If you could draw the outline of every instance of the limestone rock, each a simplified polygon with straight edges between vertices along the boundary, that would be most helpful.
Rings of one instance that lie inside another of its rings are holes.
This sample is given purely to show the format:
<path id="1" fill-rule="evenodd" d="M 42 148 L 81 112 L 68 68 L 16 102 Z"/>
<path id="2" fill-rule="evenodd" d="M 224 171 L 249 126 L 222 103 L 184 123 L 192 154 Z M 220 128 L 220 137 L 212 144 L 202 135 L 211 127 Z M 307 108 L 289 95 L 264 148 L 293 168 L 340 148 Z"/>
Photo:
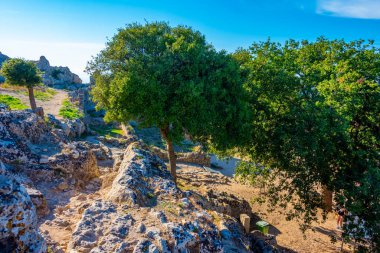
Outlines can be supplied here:
<path id="1" fill-rule="evenodd" d="M 26 188 L 27 192 L 30 197 L 32 202 L 34 205 L 36 209 L 37 214 L 41 217 L 46 215 L 49 214 L 50 211 L 47 205 L 46 199 L 45 198 L 43 194 L 38 190 L 33 188 L 27 187 Z"/>
<path id="2" fill-rule="evenodd" d="M 51 66 L 49 62 L 46 58 L 45 56 L 41 56 L 39 60 L 35 62 L 37 66 L 43 73 L 42 78 L 43 76 L 43 83 L 48 86 L 52 86 L 66 84 L 80 84 L 83 82 L 82 81 L 77 74 L 72 73 L 68 67 L 64 67 L 58 66 L 60 67 Z"/>
<path id="3" fill-rule="evenodd" d="M 154 197 L 161 198 L 165 198 L 169 196 L 178 194 L 179 192 L 173 181 L 171 176 L 164 163 L 159 158 L 148 151 L 139 148 L 137 143 L 132 143 L 125 152 L 123 160 L 120 166 L 118 175 L 116 177 L 108 194 L 109 199 L 117 203 L 127 203 L 133 205 L 147 206 L 153 201 L 155 201 Z"/>
<path id="4" fill-rule="evenodd" d="M 35 208 L 25 188 L 22 186 L 15 180 L 4 174 L 0 174 L 0 208 L 1 212 L 0 221 L 0 249 L 5 250 L 5 252 L 29 252 L 42 253 L 47 251 L 46 243 L 39 233 L 37 226 L 37 217 Z"/>
<path id="5" fill-rule="evenodd" d="M 116 246 L 122 244 L 124 238 L 128 235 L 130 227 L 134 224 L 134 220 L 131 215 L 118 213 L 115 205 L 109 202 L 97 201 L 84 211 L 82 219 L 78 224 L 73 234 L 72 240 L 69 244 L 69 249 L 75 250 L 79 252 L 115 252 Z"/>
<path id="6" fill-rule="evenodd" d="M 66 176 L 74 178 L 81 181 L 86 182 L 90 180 L 99 176 L 99 172 L 95 155 L 83 142 L 71 142 L 61 153 L 53 155 L 49 159 L 49 166 L 55 170 L 57 170 L 65 174 Z"/>
<path id="7" fill-rule="evenodd" d="M 53 143 L 57 141 L 54 136 L 50 132 L 50 127 L 45 123 L 43 119 L 39 117 L 30 110 L 18 111 L 10 111 L 3 108 L 0 112 L 0 158 L 3 162 L 10 163 L 38 163 L 40 159 L 38 155 L 33 154 L 29 148 L 29 144 L 33 144 L 45 142 L 49 142 Z"/>

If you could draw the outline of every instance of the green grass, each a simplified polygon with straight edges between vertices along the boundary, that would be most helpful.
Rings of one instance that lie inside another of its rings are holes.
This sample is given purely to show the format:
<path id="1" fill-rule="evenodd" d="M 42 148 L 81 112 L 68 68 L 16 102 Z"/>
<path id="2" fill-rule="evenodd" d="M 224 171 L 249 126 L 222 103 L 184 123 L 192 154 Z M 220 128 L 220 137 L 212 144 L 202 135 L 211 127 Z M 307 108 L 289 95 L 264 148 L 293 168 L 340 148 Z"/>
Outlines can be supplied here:
<path id="1" fill-rule="evenodd" d="M 34 95 L 36 100 L 44 101 L 48 101 L 52 99 L 57 93 L 58 92 L 53 89 L 49 88 L 45 88 L 39 89 L 40 88 L 35 88 L 34 91 Z M 22 94 L 28 96 L 28 92 L 27 91 L 23 91 Z"/>
<path id="2" fill-rule="evenodd" d="M 112 126 L 107 125 L 109 126 L 99 127 L 91 127 L 91 129 L 98 133 L 101 136 L 112 137 L 116 137 L 124 135 L 122 130 L 118 128 L 115 128 Z"/>
<path id="3" fill-rule="evenodd" d="M 23 110 L 29 108 L 29 107 L 20 101 L 20 99 L 14 97 L 9 95 L 4 95 L 0 94 L 0 103 L 2 103 L 7 105 L 13 110 Z"/>
<path id="4" fill-rule="evenodd" d="M 64 100 L 62 106 L 59 111 L 59 115 L 66 119 L 76 119 L 81 118 L 84 116 L 77 107 L 68 100 L 66 100 L 68 99 Z"/>
<path id="5" fill-rule="evenodd" d="M 52 99 L 57 93 L 57 91 L 51 88 L 49 88 L 45 86 L 36 86 L 34 89 L 34 95 L 36 100 L 44 101 L 48 101 Z M 22 94 L 26 96 L 28 96 L 28 91 L 26 87 L 8 84 L 6 83 L 5 83 L 1 85 L 2 88 Z"/>

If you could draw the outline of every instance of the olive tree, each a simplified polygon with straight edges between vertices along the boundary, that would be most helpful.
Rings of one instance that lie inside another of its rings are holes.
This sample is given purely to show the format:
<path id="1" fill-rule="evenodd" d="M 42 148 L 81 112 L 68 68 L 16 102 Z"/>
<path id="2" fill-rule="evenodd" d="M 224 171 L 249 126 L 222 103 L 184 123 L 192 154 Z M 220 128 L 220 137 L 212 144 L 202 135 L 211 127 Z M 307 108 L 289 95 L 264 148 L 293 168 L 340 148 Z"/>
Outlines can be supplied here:
<path id="1" fill-rule="evenodd" d="M 106 48 L 99 53 L 89 64 L 87 70 L 94 77 L 95 85 L 91 91 L 98 108 L 106 109 L 106 119 L 126 123 L 131 120 L 138 120 L 142 127 L 158 127 L 167 145 L 171 174 L 176 180 L 176 162 L 173 144 L 183 139 L 185 135 L 191 136 L 193 140 L 212 145 L 219 149 L 225 149 L 239 142 L 243 135 L 244 121 L 246 114 L 244 103 L 240 69 L 236 61 L 224 51 L 219 52 L 206 42 L 205 37 L 199 32 L 184 26 L 170 27 L 167 23 L 157 22 L 143 25 L 137 24 L 130 24 L 123 28 L 108 42 Z"/>
<path id="2" fill-rule="evenodd" d="M 1 70 L 1 74 L 5 77 L 7 83 L 14 85 L 23 86 L 27 88 L 30 102 L 31 109 L 35 112 L 37 108 L 34 96 L 34 92 L 33 88 L 37 85 L 42 82 L 42 79 L 38 72 L 37 66 L 33 62 L 27 61 L 23 59 L 18 58 L 10 59 L 3 63 Z"/>

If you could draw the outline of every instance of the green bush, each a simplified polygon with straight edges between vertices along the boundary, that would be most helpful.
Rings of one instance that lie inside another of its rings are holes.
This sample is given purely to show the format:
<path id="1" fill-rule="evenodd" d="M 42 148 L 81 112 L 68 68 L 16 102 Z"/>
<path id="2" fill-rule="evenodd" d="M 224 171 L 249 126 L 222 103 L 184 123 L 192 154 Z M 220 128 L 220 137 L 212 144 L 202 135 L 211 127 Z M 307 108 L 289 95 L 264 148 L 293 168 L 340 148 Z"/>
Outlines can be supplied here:
<path id="1" fill-rule="evenodd" d="M 83 117 L 83 113 L 73 104 L 68 100 L 64 100 L 62 106 L 59 111 L 59 115 L 66 119 L 76 119 L 81 118 Z"/>
<path id="2" fill-rule="evenodd" d="M 28 106 L 21 102 L 21 100 L 12 96 L 8 95 L 4 95 L 0 94 L 0 103 L 8 105 L 12 110 L 23 110 L 29 108 Z"/>

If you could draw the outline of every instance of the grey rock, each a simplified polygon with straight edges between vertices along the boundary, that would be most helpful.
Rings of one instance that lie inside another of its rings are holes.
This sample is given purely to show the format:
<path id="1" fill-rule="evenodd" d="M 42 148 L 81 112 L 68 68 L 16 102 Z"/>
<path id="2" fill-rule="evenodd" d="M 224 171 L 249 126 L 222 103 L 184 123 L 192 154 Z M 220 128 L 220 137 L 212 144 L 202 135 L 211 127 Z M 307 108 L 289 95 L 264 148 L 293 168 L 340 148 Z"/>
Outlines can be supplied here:
<path id="1" fill-rule="evenodd" d="M 42 253 L 47 251 L 46 243 L 39 233 L 37 225 L 37 217 L 36 210 L 25 188 L 21 185 L 9 175 L 2 174 L 0 177 L 0 208 L 1 212 L 0 221 L 0 247 L 7 252 L 21 252 Z"/>

